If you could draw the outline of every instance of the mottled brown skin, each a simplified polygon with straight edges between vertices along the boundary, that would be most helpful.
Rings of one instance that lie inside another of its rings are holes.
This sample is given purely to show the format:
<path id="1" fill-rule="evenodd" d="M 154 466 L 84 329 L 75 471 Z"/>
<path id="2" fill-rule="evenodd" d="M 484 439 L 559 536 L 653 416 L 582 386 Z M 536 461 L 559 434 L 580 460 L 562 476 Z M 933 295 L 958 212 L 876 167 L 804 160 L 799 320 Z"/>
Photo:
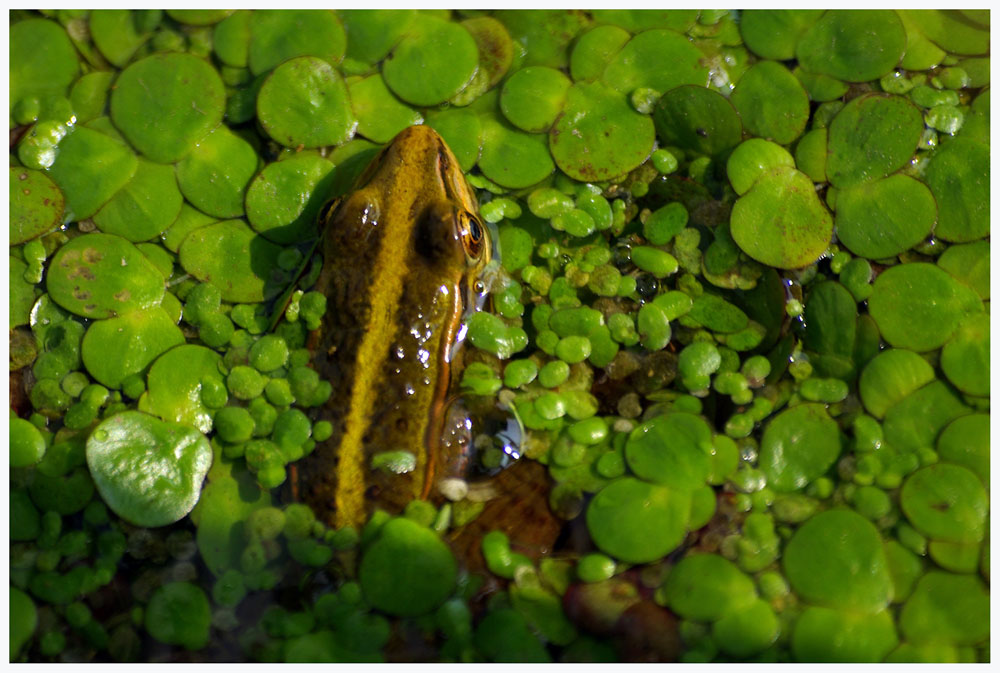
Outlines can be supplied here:
<path id="1" fill-rule="evenodd" d="M 324 266 L 316 288 L 328 297 L 328 308 L 314 362 L 319 374 L 331 382 L 333 391 L 321 414 L 334 425 L 333 437 L 317 447 L 304 464 L 302 496 L 330 525 L 359 527 L 376 507 L 398 514 L 411 499 L 428 497 L 441 470 L 437 451 L 442 433 L 448 393 L 460 366 L 450 360 L 464 311 L 468 310 L 475 279 L 490 258 L 490 248 L 473 193 L 452 154 L 438 134 L 424 125 L 403 130 L 361 175 L 355 189 L 331 209 L 324 226 Z M 406 450 L 417 456 L 416 469 L 400 476 L 370 469 L 371 457 L 378 452 Z"/>

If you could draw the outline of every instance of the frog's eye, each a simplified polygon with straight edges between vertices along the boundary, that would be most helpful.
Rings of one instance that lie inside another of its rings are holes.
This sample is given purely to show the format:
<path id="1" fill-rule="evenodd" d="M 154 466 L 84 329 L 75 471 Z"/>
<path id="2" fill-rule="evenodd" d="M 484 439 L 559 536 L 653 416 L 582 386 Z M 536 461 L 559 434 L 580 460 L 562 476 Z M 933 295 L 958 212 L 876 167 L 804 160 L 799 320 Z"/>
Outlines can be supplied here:
<path id="1" fill-rule="evenodd" d="M 462 211 L 459 215 L 460 230 L 462 235 L 462 239 L 468 254 L 472 257 L 478 257 L 481 253 L 484 247 L 485 233 L 485 228 L 478 218 L 470 213 Z"/>

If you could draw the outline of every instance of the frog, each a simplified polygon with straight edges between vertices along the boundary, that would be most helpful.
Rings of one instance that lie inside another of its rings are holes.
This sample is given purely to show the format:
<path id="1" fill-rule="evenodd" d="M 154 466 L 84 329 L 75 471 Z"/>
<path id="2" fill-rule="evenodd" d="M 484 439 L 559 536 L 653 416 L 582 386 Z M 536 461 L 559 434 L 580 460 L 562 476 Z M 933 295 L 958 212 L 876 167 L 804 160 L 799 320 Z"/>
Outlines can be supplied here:
<path id="1" fill-rule="evenodd" d="M 319 444 L 307 460 L 300 479 L 303 498 L 332 527 L 360 527 L 375 508 L 398 514 L 410 500 L 440 498 L 438 484 L 461 478 L 461 466 L 469 461 L 471 422 L 454 402 L 457 377 L 462 369 L 463 319 L 482 307 L 487 293 L 481 277 L 494 256 L 490 234 L 478 212 L 478 201 L 456 158 L 441 136 L 426 124 L 402 130 L 369 164 L 348 194 L 324 207 L 320 217 L 323 264 L 315 289 L 326 296 L 328 308 L 315 346 L 313 366 L 332 386 L 332 393 L 319 415 L 333 426 L 332 438 Z M 392 456 L 385 469 L 372 469 L 373 458 Z"/>

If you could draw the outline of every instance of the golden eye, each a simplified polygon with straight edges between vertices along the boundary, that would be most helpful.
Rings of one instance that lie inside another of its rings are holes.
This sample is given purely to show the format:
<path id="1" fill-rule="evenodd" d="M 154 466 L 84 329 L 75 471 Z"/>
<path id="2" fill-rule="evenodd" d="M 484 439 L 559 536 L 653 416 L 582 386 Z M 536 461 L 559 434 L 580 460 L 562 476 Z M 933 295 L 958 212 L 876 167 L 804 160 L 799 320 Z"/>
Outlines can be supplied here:
<path id="1" fill-rule="evenodd" d="M 460 231 L 467 254 L 472 257 L 478 257 L 482 252 L 484 247 L 485 233 L 485 229 L 483 225 L 476 216 L 466 212 L 459 213 Z"/>

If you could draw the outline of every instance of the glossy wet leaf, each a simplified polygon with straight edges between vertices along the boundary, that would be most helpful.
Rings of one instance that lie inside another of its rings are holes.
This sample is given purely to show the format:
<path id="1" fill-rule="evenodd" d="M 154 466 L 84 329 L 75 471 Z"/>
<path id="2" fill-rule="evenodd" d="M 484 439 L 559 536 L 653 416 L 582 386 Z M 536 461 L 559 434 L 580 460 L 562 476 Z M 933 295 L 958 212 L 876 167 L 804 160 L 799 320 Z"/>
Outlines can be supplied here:
<path id="1" fill-rule="evenodd" d="M 761 58 L 785 61 L 795 58 L 796 47 L 802 34 L 820 18 L 824 10 L 810 9 L 765 9 L 763 10 L 746 10 L 741 13 L 739 27 L 745 46 Z"/>
<path id="2" fill-rule="evenodd" d="M 982 304 L 973 291 L 952 278 L 948 273 L 933 265 L 921 262 L 899 265 L 886 270 L 876 278 L 869 302 L 869 312 L 876 322 L 885 341 L 896 348 L 908 348 L 921 352 L 939 348 L 947 341 L 967 314 L 983 311 Z"/>
<path id="3" fill-rule="evenodd" d="M 748 325 L 748 319 L 745 313 L 739 308 L 716 294 L 705 293 L 692 300 L 691 309 L 686 315 L 691 319 L 714 332 L 725 334 L 733 333 L 743 329 Z"/>
<path id="4" fill-rule="evenodd" d="M 261 124 L 272 139 L 285 146 L 300 149 L 342 144 L 352 138 L 357 126 L 343 78 L 328 62 L 314 56 L 303 56 L 286 61 L 273 70 L 262 85 L 257 100 L 257 114 Z"/>
<path id="5" fill-rule="evenodd" d="M 417 616 L 431 611 L 443 602 L 454 589 L 457 573 L 457 564 L 449 548 L 433 531 L 406 518 L 395 518 L 386 523 L 379 531 L 378 536 L 364 551 L 359 566 L 359 580 L 366 599 L 375 607 L 389 614 L 403 616 Z"/>
<path id="6" fill-rule="evenodd" d="M 869 613 L 877 613 L 886 607 L 892 596 L 892 583 L 880 536 L 874 525 L 855 511 L 844 509 L 832 509 L 816 515 L 801 526 L 788 542 L 783 553 L 782 564 L 787 578 L 793 590 L 805 601 L 827 607 Z"/>
<path id="7" fill-rule="evenodd" d="M 148 30 L 142 30 L 137 21 L 136 12 L 125 9 L 101 9 L 92 11 L 89 17 L 89 28 L 95 45 L 109 62 L 120 68 L 126 65 L 137 51 L 152 36 Z"/>
<path id="8" fill-rule="evenodd" d="M 132 64 L 121 73 L 111 96 L 111 118 L 115 125 L 138 151 L 154 162 L 172 163 L 186 156 L 204 136 L 221 122 L 225 105 L 225 95 L 222 81 L 217 71 L 205 61 L 189 54 L 168 53 L 153 55 Z"/>
<path id="9" fill-rule="evenodd" d="M 94 379 L 112 389 L 119 388 L 126 377 L 143 372 L 160 354 L 184 342 L 184 335 L 164 309 L 157 306 L 148 309 L 133 311 L 121 316 L 95 322 L 89 327 L 83 339 L 81 350 L 84 366 Z"/>
<path id="10" fill-rule="evenodd" d="M 977 475 L 988 489 L 990 481 L 990 418 L 988 414 L 977 413 L 960 417 L 948 424 L 938 437 L 936 448 L 941 461 L 964 466 Z"/>
<path id="11" fill-rule="evenodd" d="M 79 66 L 77 54 L 65 30 L 58 23 L 46 19 L 37 18 L 17 22 L 10 25 L 9 46 L 9 84 L 10 106 L 27 97 L 51 94 L 64 94 L 79 72 Z"/>
<path id="12" fill-rule="evenodd" d="M 733 563 L 717 554 L 700 553 L 686 556 L 672 568 L 663 583 L 658 593 L 672 611 L 686 619 L 704 622 L 711 622 L 749 607 L 757 597 L 753 581 Z"/>
<path id="13" fill-rule="evenodd" d="M 471 111 L 458 108 L 451 108 L 436 112 L 432 112 L 427 115 L 426 123 L 441 135 L 458 160 L 463 171 L 468 171 L 475 165 L 479 158 L 482 146 L 483 127 L 478 115 Z"/>
<path id="14" fill-rule="evenodd" d="M 923 534 L 932 539 L 950 542 L 977 542 L 983 539 L 988 508 L 988 496 L 983 484 L 973 472 L 963 466 L 946 463 L 938 463 L 923 468 L 914 473 L 904 482 L 900 495 L 900 506 L 910 523 Z"/>
<path id="15" fill-rule="evenodd" d="M 246 205 L 247 215 L 252 227 L 267 238 L 279 243 L 290 243 L 314 236 L 317 232 L 317 217 L 320 209 L 328 197 L 334 166 L 330 161 L 315 154 L 301 154 L 266 166 L 251 183 L 247 192 Z"/>
<path id="16" fill-rule="evenodd" d="M 219 370 L 221 356 L 208 348 L 193 344 L 183 344 L 166 352 L 155 360 L 149 370 L 147 381 L 147 393 L 140 399 L 140 409 L 167 421 L 188 425 L 206 434 L 212 430 L 212 413 L 205 405 L 201 397 L 204 381 L 214 379 L 221 383 L 222 375 Z"/>
<path id="17" fill-rule="evenodd" d="M 343 27 L 331 10 L 287 9 L 254 10 L 250 19 L 251 36 L 248 59 L 250 70 L 255 75 L 262 74 L 291 59 L 302 56 L 311 56 L 324 60 L 333 65 L 339 64 L 344 55 L 346 44 L 346 35 Z"/>
<path id="18" fill-rule="evenodd" d="M 923 34 L 941 48 L 957 54 L 967 55 L 986 54 L 989 49 L 989 30 L 971 21 L 958 10 L 951 9 L 935 10 L 925 10 L 910 9 L 902 11 L 918 28 Z"/>
<path id="19" fill-rule="evenodd" d="M 809 98 L 801 84 L 784 65 L 775 61 L 763 61 L 754 65 L 740 77 L 730 97 L 730 101 L 737 111 L 748 133 L 768 139 L 780 144 L 789 144 L 801 135 L 809 118 Z"/>
<path id="20" fill-rule="evenodd" d="M 567 76 L 558 70 L 541 66 L 532 66 L 518 71 L 507 79 L 500 94 L 500 106 L 504 115 L 513 125 L 526 132 L 539 133 L 548 131 L 564 107 L 571 82 Z"/>
<path id="21" fill-rule="evenodd" d="M 791 638 L 791 646 L 797 662 L 833 662 L 844 663 L 881 661 L 899 643 L 891 613 L 887 610 L 872 614 L 810 606 L 804 610 L 796 622 Z"/>
<path id="22" fill-rule="evenodd" d="M 243 214 L 243 204 L 248 184 L 257 171 L 260 160 L 254 149 L 247 141 L 224 126 L 220 126 L 202 139 L 188 156 L 177 164 L 176 171 L 178 185 L 185 198 L 200 210 L 215 217 L 224 218 L 238 217 Z"/>
<path id="23" fill-rule="evenodd" d="M 185 238 L 179 249 L 179 260 L 182 267 L 189 273 L 203 282 L 210 282 L 221 290 L 223 301 L 246 303 L 258 302 L 277 295 L 283 289 L 274 276 L 277 269 L 277 260 L 281 248 L 257 234 L 241 220 L 226 220 L 196 229 Z"/>
<path id="24" fill-rule="evenodd" d="M 630 40 L 631 36 L 628 31 L 618 26 L 612 25 L 599 25 L 583 33 L 577 38 L 570 55 L 570 73 L 574 81 L 592 81 L 600 77 L 611 58 Z"/>
<path id="25" fill-rule="evenodd" d="M 66 197 L 66 216 L 75 221 L 90 217 L 128 182 L 136 172 L 138 164 L 137 156 L 124 144 L 102 133 L 86 128 L 78 128 L 59 143 L 59 152 L 48 174 Z"/>
<path id="26" fill-rule="evenodd" d="M 881 352 L 866 365 L 859 379 L 859 393 L 866 409 L 877 418 L 882 418 L 893 405 L 924 385 L 934 380 L 934 370 L 927 361 L 912 351 L 904 349 L 888 349 Z"/>
<path id="27" fill-rule="evenodd" d="M 102 232 L 117 235 L 133 242 L 150 240 L 168 228 L 180 212 L 183 198 L 177 184 L 173 167 L 140 159 L 135 173 L 130 181 L 106 204 L 92 218 Z"/>
<path id="28" fill-rule="evenodd" d="M 164 280 L 159 272 L 135 246 L 119 236 L 98 233 L 76 237 L 59 248 L 48 267 L 47 288 L 52 299 L 61 306 L 78 315 L 89 318 L 105 318 L 159 305 L 164 293 Z"/>
<path id="29" fill-rule="evenodd" d="M 346 57 L 366 63 L 376 63 L 382 60 L 403 36 L 416 14 L 415 9 L 383 9 L 379 10 L 367 9 L 342 9 L 338 11 L 347 36 Z"/>
<path id="30" fill-rule="evenodd" d="M 935 235 L 947 241 L 960 242 L 974 241 L 989 234 L 990 230 L 989 203 L 990 199 L 989 183 L 990 167 L 988 146 L 963 138 L 956 138 L 946 144 L 935 152 L 927 168 L 924 178 L 938 203 L 939 213 Z"/>
<path id="31" fill-rule="evenodd" d="M 587 528 L 596 546 L 611 556 L 630 563 L 643 563 L 658 559 L 677 547 L 685 535 L 691 501 L 689 492 L 674 490 L 662 485 L 653 484 L 630 477 L 621 477 L 600 490 L 587 507 L 586 516 Z"/>
<path id="32" fill-rule="evenodd" d="M 145 611 L 145 628 L 151 636 L 162 643 L 182 646 L 190 650 L 202 649 L 209 641 L 211 621 L 211 608 L 205 593 L 200 587 L 188 582 L 172 582 L 159 587 L 152 595 Z"/>
<path id="33" fill-rule="evenodd" d="M 886 176 L 904 166 L 911 159 L 924 128 L 923 120 L 918 109 L 903 97 L 885 94 L 868 94 L 854 99 L 841 110 L 830 125 L 828 133 L 828 155 L 826 171 L 831 183 L 840 189 Z"/>
<path id="34" fill-rule="evenodd" d="M 672 30 L 664 29 L 654 29 L 638 33 L 610 60 L 602 76 L 602 82 L 626 95 L 641 87 L 650 88 L 661 93 L 679 86 L 687 84 L 705 86 L 708 82 L 708 69 L 702 63 L 702 54 L 686 37 Z M 670 68 L 662 67 L 669 62 Z"/>
<path id="35" fill-rule="evenodd" d="M 19 654 L 22 647 L 30 640 L 36 629 L 38 619 L 35 605 L 31 598 L 19 588 L 11 586 L 9 594 L 9 631 L 10 661 L 15 661 Z"/>
<path id="36" fill-rule="evenodd" d="M 9 245 L 16 245 L 32 239 L 53 229 L 61 223 L 65 202 L 63 194 L 51 179 L 43 172 L 21 167 L 11 166 L 9 170 Z"/>
<path id="37" fill-rule="evenodd" d="M 105 113 L 111 86 L 115 77 L 114 73 L 103 71 L 96 71 L 87 74 L 75 81 L 70 93 L 70 100 L 78 123 L 85 123 L 96 119 Z"/>
<path id="38" fill-rule="evenodd" d="M 803 267 L 815 261 L 826 249 L 829 244 L 833 228 L 832 218 L 817 196 L 812 182 L 805 174 L 790 168 L 777 168 L 759 178 L 752 188 L 734 204 L 730 218 L 731 234 L 737 245 L 752 258 L 767 265 L 786 269 Z"/>
<path id="39" fill-rule="evenodd" d="M 954 277 L 973 289 L 983 300 L 990 299 L 990 246 L 989 241 L 980 241 L 973 243 L 949 246 L 937 261 L 938 266 L 946 270 Z"/>
<path id="40" fill-rule="evenodd" d="M 592 10 L 592 15 L 596 21 L 620 26 L 633 33 L 656 28 L 667 28 L 677 31 L 685 31 L 693 25 L 697 18 L 697 10 L 687 9 L 613 9 L 606 8 Z"/>
<path id="41" fill-rule="evenodd" d="M 985 312 L 969 316 L 961 323 L 953 336 L 942 348 L 940 364 L 948 380 L 963 392 L 971 395 L 988 396 L 990 391 L 990 317 Z"/>
<path id="42" fill-rule="evenodd" d="M 648 116 L 639 114 L 631 107 L 623 94 L 600 82 L 575 84 L 568 91 L 565 108 L 549 134 L 549 148 L 559 168 L 574 179 L 590 182 L 606 180 L 626 173 L 642 163 L 652 151 L 655 135 L 653 122 Z"/>
<path id="43" fill-rule="evenodd" d="M 931 192 L 924 184 L 909 176 L 896 174 L 885 178 L 868 182 L 840 191 L 837 196 L 835 221 L 838 239 L 853 253 L 871 259 L 880 259 L 898 255 L 924 240 L 934 227 L 937 216 L 937 204 Z"/>
<path id="44" fill-rule="evenodd" d="M 389 90 L 380 74 L 376 73 L 362 79 L 351 82 L 348 86 L 352 109 L 358 121 L 357 133 L 377 143 L 388 142 L 406 127 L 424 122 L 420 112 L 398 100 Z"/>
<path id="45" fill-rule="evenodd" d="M 479 52 L 475 41 L 469 32 L 460 25 L 429 16 L 420 16 L 413 24 L 382 66 L 382 73 L 389 88 L 405 102 L 416 105 L 425 106 L 437 105 L 453 97 L 471 82 L 478 68 Z"/>
<path id="46" fill-rule="evenodd" d="M 11 256 L 9 260 L 9 328 L 29 324 L 29 315 L 35 302 L 34 291 L 34 286 L 23 278 L 28 269 L 28 265 L 18 258 Z"/>
<path id="47" fill-rule="evenodd" d="M 704 484 L 709 474 L 712 439 L 711 429 L 705 421 L 696 415 L 685 413 L 673 413 L 650 419 L 631 432 L 625 446 L 625 455 L 630 469 L 638 476 L 649 481 L 664 484 L 673 489 L 692 490 Z"/>
<path id="48" fill-rule="evenodd" d="M 550 175 L 555 168 L 546 143 L 546 136 L 538 134 L 530 134 L 517 130 L 503 122 L 482 118 L 482 152 L 479 158 L 479 168 L 487 178 L 499 185 L 513 189 L 528 187 L 537 183 Z"/>
<path id="49" fill-rule="evenodd" d="M 726 173 L 731 185 L 738 195 L 744 194 L 761 178 L 776 172 L 781 167 L 795 168 L 797 162 L 785 148 L 773 142 L 758 138 L 749 138 L 738 145 L 729 156 L 726 163 Z"/>
<path id="50" fill-rule="evenodd" d="M 193 230 L 214 223 L 216 219 L 199 211 L 188 204 L 184 203 L 178 216 L 168 230 L 162 234 L 163 246 L 170 251 L 176 253 L 183 239 Z"/>
<path id="51" fill-rule="evenodd" d="M 783 492 L 799 490 L 827 472 L 840 455 L 841 441 L 839 430 L 836 423 L 829 415 L 822 404 L 800 404 L 784 411 L 773 418 L 765 429 L 762 437 L 758 465 L 766 476 L 768 486 L 776 491 Z"/>
<path id="52" fill-rule="evenodd" d="M 96 427 L 87 441 L 87 463 L 96 486 L 106 504 L 122 518 L 138 526 L 154 527 L 167 525 L 181 519 L 191 511 L 200 496 L 202 482 L 212 462 L 212 452 L 207 439 L 199 432 L 188 427 L 165 422 L 138 411 L 125 411 L 110 417 Z"/>
<path id="53" fill-rule="evenodd" d="M 990 601 L 988 589 L 981 579 L 974 575 L 960 575 L 932 570 L 920 579 L 913 593 L 902 609 L 899 620 L 901 631 L 911 642 L 940 642 L 961 645 L 971 645 L 987 639 L 990 633 L 989 624 Z"/>
<path id="54" fill-rule="evenodd" d="M 898 450 L 915 453 L 927 447 L 932 447 L 938 434 L 951 421 L 970 412 L 952 388 L 940 381 L 933 381 L 900 401 L 886 412 L 883 427 L 886 442 Z"/>
<path id="55" fill-rule="evenodd" d="M 906 35 L 901 21 L 893 10 L 829 10 L 802 35 L 797 46 L 796 55 L 802 67 L 808 70 L 851 82 L 861 82 L 877 79 L 891 70 L 905 53 Z"/>
<path id="56" fill-rule="evenodd" d="M 724 154 L 741 142 L 743 129 L 740 118 L 730 101 L 715 91 L 700 86 L 684 85 L 666 92 L 657 102 L 653 115 L 657 136 L 663 144 L 675 146 L 712 156 Z"/>

